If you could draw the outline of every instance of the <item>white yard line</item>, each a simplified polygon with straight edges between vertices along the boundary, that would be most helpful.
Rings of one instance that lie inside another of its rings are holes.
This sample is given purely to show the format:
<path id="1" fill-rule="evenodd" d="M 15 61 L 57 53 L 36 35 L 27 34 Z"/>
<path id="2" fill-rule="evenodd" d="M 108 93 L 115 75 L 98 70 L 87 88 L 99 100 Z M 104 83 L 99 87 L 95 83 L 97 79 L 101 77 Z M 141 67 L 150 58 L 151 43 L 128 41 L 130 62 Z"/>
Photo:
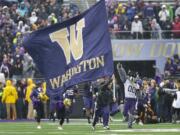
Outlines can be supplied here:
<path id="1" fill-rule="evenodd" d="M 0 132 L 0 134 L 5 135 L 3 134 L 9 135 L 7 134 L 13 135 L 13 134 L 17 135 L 26 134 L 34 134 L 38 132 Z M 68 135 L 72 133 L 62 131 L 54 132 L 53 130 L 52 132 L 48 132 L 46 133 L 50 135 L 63 134 L 67 134 Z M 99 132 L 100 133 L 94 132 L 90 133 L 83 133 L 83 135 L 95 134 L 100 135 L 105 135 L 103 134 Z M 111 133 L 113 134 L 109 133 L 107 134 L 110 135 L 120 135 L 118 134 L 117 134 Z M 133 135 L 145 135 L 143 134 L 130 134 Z M 77 134 L 78 135 L 81 133 L 73 133 L 75 135 Z M 148 135 L 154 135 L 152 134 L 145 134 Z M 125 134 L 120 134 L 122 135 L 127 135 Z"/>
<path id="2" fill-rule="evenodd" d="M 13 132 L 8 132 L 10 131 L 4 132 L 0 131 L 0 134 L 6 135 L 9 134 L 34 134 L 36 132 L 15 132 L 17 131 Z"/>
<path id="3" fill-rule="evenodd" d="M 60 131 L 58 132 L 49 132 L 46 134 L 69 134 L 71 133 Z"/>
<path id="4" fill-rule="evenodd" d="M 112 119 L 113 122 L 122 122 L 124 120 L 120 119 Z"/>
<path id="5" fill-rule="evenodd" d="M 128 133 L 137 132 L 147 133 L 150 132 L 180 132 L 180 128 L 175 128 L 171 129 L 131 129 L 117 130 L 101 130 L 96 132 L 108 132 L 106 131 L 111 132 L 118 132 L 125 133 L 130 132 Z"/>
<path id="6" fill-rule="evenodd" d="M 72 120 L 70 117 L 70 121 L 87 121 L 87 119 L 83 118 L 85 119 L 81 118 L 83 119 L 76 119 L 72 118 Z M 116 119 L 112 118 L 112 121 L 118 121 L 122 122 L 124 120 L 122 119 Z M 42 119 L 42 121 L 49 121 L 49 119 Z M 56 120 L 57 120 L 57 119 L 56 118 Z"/>
<path id="7" fill-rule="evenodd" d="M 137 133 L 139 134 L 129 134 L 132 135 L 154 135 L 152 134 L 141 134 Z M 108 133 L 108 135 L 128 135 L 126 134 L 121 134 L 117 133 L 119 134 L 113 134 L 115 133 L 112 134 Z M 100 135 L 105 135 L 103 134 L 97 134 Z"/>
<path id="8" fill-rule="evenodd" d="M 77 126 L 75 125 L 82 126 L 91 126 L 91 124 L 85 123 L 76 123 L 72 122 L 74 123 L 67 123 L 69 124 L 65 123 L 64 125 L 69 126 L 67 125 L 72 126 Z M 111 123 L 110 126 L 113 125 L 121 125 L 119 126 L 124 125 L 128 125 L 125 123 Z M 48 125 L 58 125 L 60 123 L 48 123 Z M 100 124 L 98 123 L 97 125 L 102 125 L 102 123 Z"/>
<path id="9" fill-rule="evenodd" d="M 173 129 L 132 129 L 116 130 L 101 130 L 93 132 L 92 130 L 92 134 L 103 135 L 108 132 L 108 135 L 118 135 L 120 131 L 121 135 L 126 135 L 126 133 L 135 133 L 130 135 L 144 135 L 143 133 L 150 133 L 145 135 L 152 135 L 154 134 L 152 133 L 165 132 L 180 132 L 180 128 L 175 128 Z M 19 132 L 21 131 L 17 132 L 18 131 L 14 132 L 11 131 L 11 132 L 6 131 L 8 132 L 4 132 L 0 131 L 0 134 L 5 135 L 5 134 L 8 135 L 8 134 L 12 135 L 16 134 L 15 135 L 32 134 L 38 133 L 36 131 L 32 132 Z M 62 131 L 57 131 L 47 132 L 47 134 L 51 135 L 56 134 L 54 135 L 59 134 L 68 134 L 66 135 L 72 134 L 67 131 L 65 130 Z M 83 135 L 89 135 L 89 133 L 83 133 Z M 82 133 L 78 133 L 77 134 L 78 135 Z M 76 134 L 76 133 L 73 133 L 74 134 Z"/>

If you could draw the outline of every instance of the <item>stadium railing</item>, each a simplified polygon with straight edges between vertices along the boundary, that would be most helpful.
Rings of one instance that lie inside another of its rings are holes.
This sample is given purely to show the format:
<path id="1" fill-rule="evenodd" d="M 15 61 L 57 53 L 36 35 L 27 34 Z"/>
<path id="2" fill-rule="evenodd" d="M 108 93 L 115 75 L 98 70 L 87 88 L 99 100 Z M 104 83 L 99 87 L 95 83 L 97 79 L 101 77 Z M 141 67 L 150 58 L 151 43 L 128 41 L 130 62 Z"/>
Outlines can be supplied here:
<path id="1" fill-rule="evenodd" d="M 140 38 L 138 37 L 138 33 L 136 33 L 136 37 L 135 39 L 180 39 L 180 34 L 179 34 L 178 38 L 177 35 L 176 37 L 174 33 L 176 32 L 180 33 L 180 31 L 180 30 L 160 30 L 162 31 L 157 32 L 159 31 L 154 32 L 156 31 L 143 31 L 143 33 L 141 37 Z M 133 34 L 132 36 L 131 31 L 125 31 L 113 30 L 109 30 L 110 34 L 112 39 L 133 39 Z M 157 36 L 158 37 L 153 37 L 153 34 L 156 34 Z"/>

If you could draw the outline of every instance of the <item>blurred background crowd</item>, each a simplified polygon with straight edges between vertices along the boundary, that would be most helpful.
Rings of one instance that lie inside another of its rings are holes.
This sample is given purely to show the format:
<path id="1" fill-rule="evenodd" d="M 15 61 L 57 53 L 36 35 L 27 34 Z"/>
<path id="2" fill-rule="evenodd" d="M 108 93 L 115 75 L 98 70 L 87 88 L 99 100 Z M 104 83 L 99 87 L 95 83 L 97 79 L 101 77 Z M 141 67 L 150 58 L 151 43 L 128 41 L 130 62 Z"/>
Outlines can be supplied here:
<path id="1" fill-rule="evenodd" d="M 23 110 L 27 110 L 26 99 L 26 92 L 28 84 L 26 78 L 42 78 L 32 59 L 22 46 L 23 39 L 31 32 L 44 27 L 60 22 L 64 21 L 72 17 L 80 14 L 80 10 L 76 4 L 71 3 L 67 4 L 61 0 L 0 0 L 0 73 L 4 74 L 6 79 L 11 79 L 12 84 L 16 89 L 17 93 L 16 102 L 17 119 L 27 118 L 27 113 Z M 174 1 L 174 5 L 148 2 L 144 2 L 143 0 L 138 0 L 135 2 L 119 2 L 116 0 L 107 0 L 106 4 L 107 6 L 108 20 L 109 28 L 112 38 L 125 39 L 172 39 L 170 38 L 179 39 L 180 37 L 180 8 L 179 1 Z M 170 79 L 165 79 L 164 76 L 167 77 L 173 76 L 180 73 L 180 59 L 178 55 L 174 55 L 174 57 L 167 59 L 163 75 L 158 73 L 158 69 L 154 78 L 150 79 L 144 78 L 141 85 L 147 85 L 146 89 L 150 89 L 152 107 L 153 111 L 164 121 L 171 121 L 171 111 L 172 97 L 165 93 L 159 91 L 159 87 L 162 82 L 165 84 L 161 87 L 174 88 L 174 81 Z M 6 118 L 6 114 L 5 107 L 0 100 L 0 119 Z M 0 84 L 0 99 L 2 95 L 5 82 Z M 119 99 L 123 99 L 122 93 Z M 48 117 L 47 112 L 44 117 Z"/>
<path id="2" fill-rule="evenodd" d="M 39 77 L 38 72 L 34 65 L 30 56 L 26 52 L 22 46 L 22 42 L 25 37 L 31 32 L 38 29 L 42 28 L 55 23 L 64 21 L 71 17 L 79 14 L 79 10 L 77 6 L 73 4 L 65 5 L 62 0 L 45 0 L 47 1 L 41 0 L 20 0 L 17 2 L 5 2 L 1 1 L 0 6 L 0 64 L 1 62 L 0 71 L 2 73 L 4 73 L 6 78 L 12 78 L 18 80 L 24 77 Z"/>
<path id="3" fill-rule="evenodd" d="M 156 2 L 139 0 L 132 2 L 133 1 L 123 2 L 115 0 L 109 0 L 107 3 L 108 18 L 109 28 L 112 33 L 112 38 L 129 39 L 169 39 L 173 38 L 175 39 L 180 38 L 180 9 L 179 2 L 180 1 L 176 0 L 172 3 L 161 3 L 157 1 Z"/>
<path id="4" fill-rule="evenodd" d="M 9 113 L 6 109 L 5 103 L 11 103 L 13 117 L 11 114 L 11 119 L 15 119 L 28 118 L 27 113 L 29 112 L 24 111 L 29 109 L 27 107 L 29 99 L 26 98 L 28 84 L 29 84 L 26 78 L 31 78 L 42 79 L 42 77 L 35 65 L 32 59 L 23 47 L 22 44 L 23 39 L 31 32 L 44 27 L 60 22 L 64 21 L 77 15 L 80 13 L 78 6 L 72 3 L 69 4 L 63 3 L 63 0 L 0 0 L 0 73 L 4 74 L 5 78 L 1 77 L 0 92 L 0 99 L 3 101 L 0 101 L 0 120 L 5 118 L 10 119 Z M 3 95 L 5 94 L 5 88 L 11 86 L 15 88 L 14 92 L 12 92 L 12 100 L 7 99 L 3 99 Z M 5 79 L 11 82 L 9 83 L 5 83 Z M 44 116 L 47 118 L 47 111 Z"/>

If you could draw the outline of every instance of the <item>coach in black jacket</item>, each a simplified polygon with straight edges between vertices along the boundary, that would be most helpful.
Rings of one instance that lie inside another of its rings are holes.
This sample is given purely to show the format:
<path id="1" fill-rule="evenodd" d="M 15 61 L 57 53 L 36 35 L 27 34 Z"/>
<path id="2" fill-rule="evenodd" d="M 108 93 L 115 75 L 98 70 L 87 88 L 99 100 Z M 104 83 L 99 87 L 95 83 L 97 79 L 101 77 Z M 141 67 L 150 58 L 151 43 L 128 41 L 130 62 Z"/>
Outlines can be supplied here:
<path id="1" fill-rule="evenodd" d="M 95 104 L 96 104 L 95 110 L 95 114 L 93 120 L 93 126 L 92 124 L 93 131 L 95 128 L 95 126 L 98 121 L 98 120 L 101 115 L 103 119 L 103 123 L 104 129 L 109 129 L 108 123 L 109 123 L 110 106 L 110 104 L 112 100 L 112 90 L 111 92 L 112 84 L 112 80 L 107 80 L 109 81 L 104 81 L 103 84 L 100 85 L 99 89 L 100 91 L 97 97 L 97 100 Z"/>

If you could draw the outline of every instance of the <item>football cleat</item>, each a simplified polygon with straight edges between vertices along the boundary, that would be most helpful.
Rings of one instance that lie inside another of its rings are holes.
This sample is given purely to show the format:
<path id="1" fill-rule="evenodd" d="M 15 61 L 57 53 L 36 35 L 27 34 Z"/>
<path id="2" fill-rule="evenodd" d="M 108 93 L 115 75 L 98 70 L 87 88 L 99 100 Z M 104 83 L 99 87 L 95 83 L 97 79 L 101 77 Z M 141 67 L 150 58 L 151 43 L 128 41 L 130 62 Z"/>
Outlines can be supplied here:
<path id="1" fill-rule="evenodd" d="M 41 129 L 42 128 L 39 124 L 37 127 L 37 129 Z"/>
<path id="2" fill-rule="evenodd" d="M 111 129 L 108 127 L 110 126 L 104 126 L 103 128 L 107 130 Z"/>
<path id="3" fill-rule="evenodd" d="M 58 130 L 63 130 L 62 126 L 60 126 L 59 125 Z"/>
<path id="4" fill-rule="evenodd" d="M 95 130 L 95 126 L 91 126 L 92 130 L 94 131 Z"/>

